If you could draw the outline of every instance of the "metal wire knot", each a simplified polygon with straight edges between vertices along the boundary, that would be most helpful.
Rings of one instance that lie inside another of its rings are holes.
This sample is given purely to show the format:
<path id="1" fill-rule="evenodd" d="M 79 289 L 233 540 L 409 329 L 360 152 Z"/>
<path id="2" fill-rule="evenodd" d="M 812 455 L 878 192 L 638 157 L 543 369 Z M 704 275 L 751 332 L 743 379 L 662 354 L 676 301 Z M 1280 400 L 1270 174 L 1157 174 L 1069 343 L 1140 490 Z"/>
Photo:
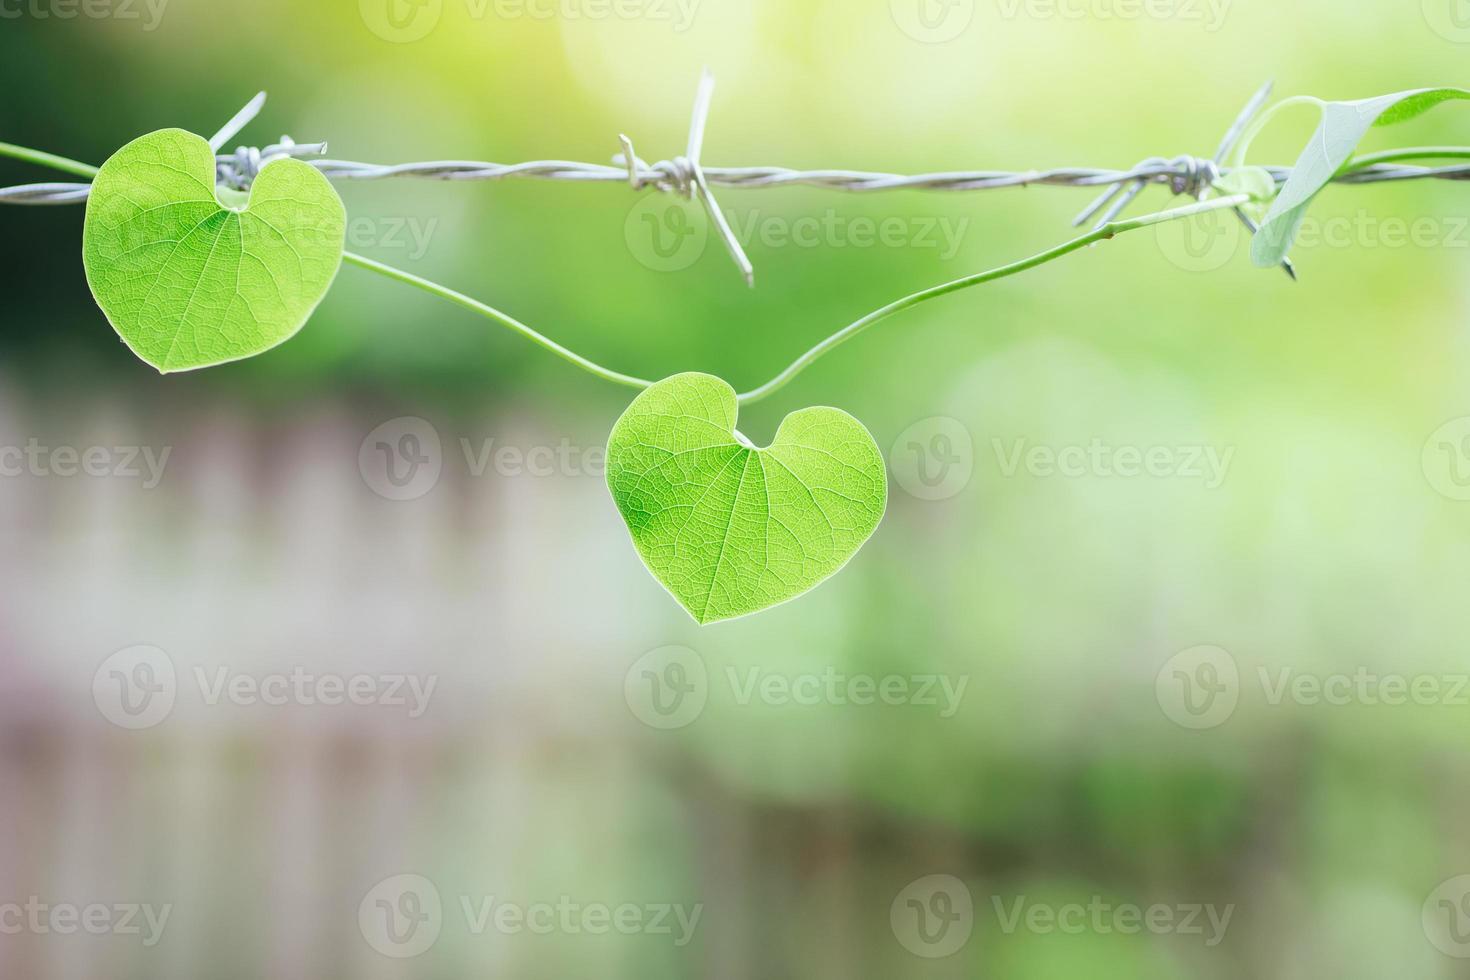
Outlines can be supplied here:
<path id="1" fill-rule="evenodd" d="M 624 151 L 614 157 L 614 163 L 626 166 L 630 185 L 636 191 L 652 186 L 662 192 L 678 194 L 686 199 L 690 199 L 696 186 L 696 164 L 686 156 L 682 155 L 650 165 L 636 155 L 630 137 L 620 134 L 619 139 Z"/>
<path id="2" fill-rule="evenodd" d="M 1134 168 L 1134 176 L 1128 181 L 1115 181 L 1073 221 L 1074 226 L 1082 224 L 1103 212 L 1093 229 L 1098 230 L 1114 220 L 1151 182 L 1167 184 L 1175 195 L 1187 195 L 1199 200 L 1222 178 L 1221 166 L 1269 97 L 1274 84 L 1268 81 L 1255 94 L 1238 115 L 1226 133 L 1212 160 L 1183 154 L 1170 160 L 1156 157 L 1144 161 Z M 1257 230 L 1256 224 L 1244 210 L 1238 207 L 1233 209 L 1238 219 L 1253 235 Z M 1282 268 L 1294 281 L 1297 277 L 1291 259 L 1283 258 Z"/>
<path id="3" fill-rule="evenodd" d="M 661 190 L 670 191 L 687 199 L 692 196 L 696 178 L 695 164 L 686 156 L 680 155 L 669 160 L 661 161 L 653 165 L 652 170 L 661 176 L 657 183 Z"/>
<path id="4" fill-rule="evenodd" d="M 1220 167 L 1215 161 L 1190 155 L 1183 155 L 1169 162 L 1180 170 L 1169 178 L 1169 185 L 1174 195 L 1185 195 L 1198 198 L 1221 177 Z"/>
<path id="5" fill-rule="evenodd" d="M 263 147 L 240 146 L 230 155 L 217 156 L 217 182 L 241 191 L 248 190 L 262 168 L 273 160 L 291 157 L 318 156 L 326 153 L 327 143 L 298 144 L 288 136 L 283 135 L 278 143 Z"/>
<path id="6" fill-rule="evenodd" d="M 636 191 L 652 185 L 663 192 L 674 192 L 687 199 L 698 198 L 715 229 L 748 286 L 755 284 L 753 266 L 735 235 L 710 189 L 709 183 L 700 161 L 714 84 L 713 77 L 707 68 L 702 75 L 696 95 L 685 154 L 649 166 L 637 156 L 630 138 L 622 133 L 619 138 L 623 151 L 614 158 L 614 163 L 626 167 L 630 184 Z"/>

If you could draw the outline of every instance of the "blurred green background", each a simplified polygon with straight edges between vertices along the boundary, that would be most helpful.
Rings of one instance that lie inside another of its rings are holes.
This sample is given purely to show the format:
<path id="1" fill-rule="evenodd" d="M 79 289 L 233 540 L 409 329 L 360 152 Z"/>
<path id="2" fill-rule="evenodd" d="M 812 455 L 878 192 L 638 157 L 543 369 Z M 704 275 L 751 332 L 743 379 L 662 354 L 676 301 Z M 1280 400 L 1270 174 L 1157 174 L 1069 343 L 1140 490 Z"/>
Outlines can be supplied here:
<path id="1" fill-rule="evenodd" d="M 602 483 L 596 452 L 629 396 L 468 313 L 350 266 L 295 339 L 248 362 L 163 378 L 130 356 L 91 301 L 80 263 L 81 207 L 0 210 L 0 446 L 143 447 L 171 452 L 158 484 L 26 470 L 0 478 L 0 927 L 6 902 L 170 904 L 162 941 L 0 928 L 0 974 L 33 977 L 1373 977 L 1470 977 L 1469 689 L 1466 650 L 1470 477 L 1467 191 L 1452 182 L 1328 189 L 1294 254 L 1302 282 L 1250 267 L 1246 238 L 1228 224 L 1143 231 L 887 321 L 742 416 L 742 431 L 764 444 L 787 412 L 818 403 L 851 411 L 890 455 L 887 519 L 845 571 L 806 597 L 748 619 L 697 629 L 641 567 Z M 486 0 L 105 4 L 0 0 L 0 139 L 98 164 L 132 136 L 171 125 L 210 135 L 261 87 L 271 100 L 237 142 L 326 141 L 342 160 L 609 160 L 626 132 L 647 161 L 681 153 L 700 67 L 717 78 L 705 163 L 914 171 L 1127 166 L 1149 155 L 1208 154 L 1256 86 L 1339 99 L 1464 82 L 1470 30 L 1457 2 L 881 0 Z M 836 328 L 901 295 L 1053 246 L 1092 193 L 1069 189 L 855 195 L 810 188 L 717 190 L 757 269 L 749 290 L 693 209 L 694 249 L 665 262 L 647 234 L 685 204 L 617 184 L 395 181 L 343 184 L 350 248 L 483 298 L 596 361 L 642 377 L 702 369 L 749 389 Z M 410 674 L 438 684 L 421 718 L 386 705 L 211 703 L 197 676 Z M 478 928 L 470 907 L 496 902 L 701 909 L 688 943 L 655 930 Z M 110 655 L 138 643 L 164 651 L 177 672 L 172 712 L 138 731 L 111 723 L 96 684 Z M 439 481 L 412 500 L 385 500 L 359 453 L 378 425 L 421 417 L 441 440 Z M 437 939 L 415 956 L 374 925 L 378 898 L 405 915 L 400 874 L 422 875 L 440 899 Z M 1370 138 L 1372 147 L 1469 143 L 1470 120 L 1454 105 Z M 1294 109 L 1255 142 L 1253 162 L 1290 165 L 1316 121 Z M 569 452 L 549 473 L 473 460 L 485 443 Z M 897 703 L 854 704 L 852 677 L 907 683 Z M 683 680 L 698 706 L 672 721 L 658 712 L 659 684 Z M 0 184 L 69 178 L 0 160 Z M 948 713 L 916 693 L 939 681 L 965 687 Z M 1155 472 L 1119 476 L 1126 455 L 1153 452 Z M 1174 916 L 1157 929 L 1126 923 L 1155 905 Z M 1154 187 L 1134 211 L 1168 206 Z M 783 699 L 783 682 L 821 693 Z"/>

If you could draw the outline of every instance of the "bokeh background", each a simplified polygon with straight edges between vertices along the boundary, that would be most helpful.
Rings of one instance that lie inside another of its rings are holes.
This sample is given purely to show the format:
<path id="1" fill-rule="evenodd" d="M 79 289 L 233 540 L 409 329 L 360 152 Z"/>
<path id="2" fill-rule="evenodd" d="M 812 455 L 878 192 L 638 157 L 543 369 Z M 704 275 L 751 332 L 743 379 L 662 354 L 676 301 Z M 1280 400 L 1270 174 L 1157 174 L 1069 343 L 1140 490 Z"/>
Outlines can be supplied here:
<path id="1" fill-rule="evenodd" d="M 763 444 L 789 410 L 829 403 L 860 417 L 890 456 L 888 517 L 848 569 L 798 602 L 700 630 L 643 570 L 602 482 L 600 446 L 629 397 L 479 318 L 351 266 L 298 337 L 253 361 L 164 378 L 131 357 L 91 302 L 80 264 L 80 207 L 0 210 L 0 447 L 39 448 L 0 479 L 0 972 L 18 977 L 1391 977 L 1470 977 L 1470 690 L 1466 643 L 1470 581 L 1470 198 L 1460 184 L 1329 188 L 1294 255 L 1303 281 L 1250 267 L 1245 239 L 1229 224 L 1139 232 L 1029 273 L 908 311 L 831 356 L 740 421 Z M 699 69 L 717 75 L 706 163 L 919 170 L 1128 165 L 1148 155 L 1208 154 L 1256 86 L 1341 99 L 1464 81 L 1470 26 L 1456 2 L 880 0 L 462 0 L 0 2 L 0 139 L 97 163 L 136 134 L 172 125 L 209 135 L 261 87 L 271 101 L 238 142 L 326 141 L 340 159 L 609 160 L 625 131 L 649 161 L 681 153 Z M 748 290 L 695 209 L 618 184 L 389 182 L 344 185 L 351 248 L 486 299 L 593 359 L 640 376 L 704 369 L 748 389 L 842 324 L 907 292 L 1040 251 L 1064 238 L 1087 190 L 857 194 L 798 188 L 718 192 L 757 265 Z M 439 441 L 428 475 L 405 494 L 384 483 L 375 448 L 407 427 Z M 1465 110 L 1451 106 L 1371 138 L 1373 146 L 1470 143 Z M 1289 165 L 1316 121 L 1295 109 L 1259 138 L 1251 160 Z M 293 677 L 366 689 L 361 704 L 251 695 Z M 0 160 L 0 184 L 69 178 Z M 66 476 L 69 448 L 111 474 Z M 168 913 L 161 931 L 125 907 Z M 1151 452 L 1152 473 L 1117 473 Z M 868 682 L 897 694 L 861 704 Z"/>

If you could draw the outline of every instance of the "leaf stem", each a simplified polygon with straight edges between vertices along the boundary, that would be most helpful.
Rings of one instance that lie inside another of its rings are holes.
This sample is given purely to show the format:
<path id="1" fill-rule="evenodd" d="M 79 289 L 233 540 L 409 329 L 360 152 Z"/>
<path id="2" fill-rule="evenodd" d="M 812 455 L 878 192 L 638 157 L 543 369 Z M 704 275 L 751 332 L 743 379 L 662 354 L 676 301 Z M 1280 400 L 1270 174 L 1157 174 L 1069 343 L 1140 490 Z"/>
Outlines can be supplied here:
<path id="1" fill-rule="evenodd" d="M 608 369 L 560 345 L 516 319 L 480 301 L 408 272 L 344 250 L 343 257 L 345 261 L 397 281 L 411 285 L 477 313 L 521 335 L 554 354 L 596 376 L 617 384 L 640 389 L 649 387 L 652 382 Z"/>
<path id="2" fill-rule="evenodd" d="M 1233 166 L 1238 167 L 1243 166 L 1253 142 L 1275 116 L 1285 109 L 1298 105 L 1310 104 L 1322 108 L 1327 104 L 1317 97 L 1303 95 L 1290 97 L 1277 103 L 1256 118 L 1236 146 L 1233 155 Z"/>
<path id="3" fill-rule="evenodd" d="M 0 142 L 0 157 L 7 157 L 59 170 L 76 175 L 90 178 L 96 176 L 98 168 L 87 164 L 41 151 Z"/>
<path id="4" fill-rule="evenodd" d="M 934 298 L 1026 271 L 1083 248 L 1133 230 L 1214 210 L 1237 207 L 1250 201 L 1249 195 L 1242 194 L 1223 197 L 1166 211 L 1111 223 L 1040 253 L 1005 266 L 964 277 L 914 293 L 893 302 L 861 318 L 817 344 L 769 381 L 750 391 L 737 396 L 737 403 L 743 405 L 760 401 L 783 387 L 818 359 L 883 319 Z"/>
<path id="5" fill-rule="evenodd" d="M 1416 160 L 1470 159 L 1470 148 L 1440 146 L 1438 147 L 1414 147 L 1385 150 L 1354 157 L 1344 171 L 1350 173 L 1370 167 L 1376 164 Z"/>

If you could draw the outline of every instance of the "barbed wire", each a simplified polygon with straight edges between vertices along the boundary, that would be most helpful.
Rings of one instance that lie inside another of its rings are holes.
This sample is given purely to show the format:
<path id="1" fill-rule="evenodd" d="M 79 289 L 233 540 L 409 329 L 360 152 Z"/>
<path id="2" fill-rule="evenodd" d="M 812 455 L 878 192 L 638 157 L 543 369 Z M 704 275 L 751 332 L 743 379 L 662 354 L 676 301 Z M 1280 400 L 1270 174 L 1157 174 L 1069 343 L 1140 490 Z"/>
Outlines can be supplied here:
<path id="1" fill-rule="evenodd" d="M 609 165 L 552 159 L 509 164 L 478 161 L 444 160 L 386 165 L 326 158 L 327 143 L 297 143 L 287 136 L 265 147 L 243 146 L 224 154 L 221 148 L 260 112 L 267 94 L 260 92 L 210 139 L 219 183 L 244 191 L 268 162 L 286 157 L 305 161 L 333 180 L 346 181 L 410 178 L 449 181 L 486 181 L 528 179 L 593 183 L 627 183 L 635 192 L 650 188 L 700 201 L 747 283 L 753 283 L 753 268 L 709 188 L 758 188 L 804 186 L 859 193 L 905 190 L 959 192 L 1046 186 L 1106 189 L 1073 223 L 1078 226 L 1102 213 L 1094 228 L 1113 220 L 1148 186 L 1159 185 L 1197 200 L 1233 170 L 1224 161 L 1271 93 L 1272 82 L 1262 86 L 1235 119 L 1212 159 L 1188 155 L 1149 158 L 1128 169 L 1075 168 L 1017 171 L 975 170 L 909 174 L 839 169 L 797 169 L 773 166 L 719 167 L 702 165 L 701 152 L 713 89 L 713 77 L 706 70 L 697 91 L 685 155 L 650 163 L 639 157 L 627 135 L 619 135 L 622 150 Z M 1470 180 L 1470 163 L 1433 167 L 1400 163 L 1376 163 L 1337 174 L 1333 182 L 1354 185 L 1427 179 Z M 0 188 L 0 205 L 66 205 L 86 202 L 91 185 L 79 182 L 46 182 Z M 1289 166 L 1261 166 L 1281 186 L 1291 174 Z M 1242 209 L 1235 214 L 1254 232 L 1254 224 Z M 1295 278 L 1289 259 L 1282 266 Z"/>

